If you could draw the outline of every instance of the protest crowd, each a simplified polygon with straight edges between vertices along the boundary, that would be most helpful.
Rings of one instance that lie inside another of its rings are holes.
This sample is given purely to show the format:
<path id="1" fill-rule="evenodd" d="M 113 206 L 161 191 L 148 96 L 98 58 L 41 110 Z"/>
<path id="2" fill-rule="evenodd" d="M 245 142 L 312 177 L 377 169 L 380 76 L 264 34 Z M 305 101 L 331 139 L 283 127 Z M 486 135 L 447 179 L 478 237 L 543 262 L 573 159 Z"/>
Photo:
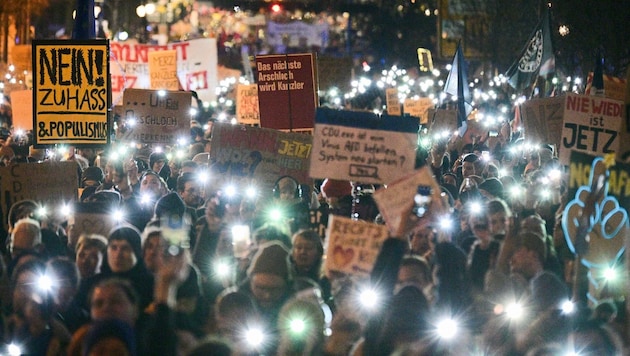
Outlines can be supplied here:
<path id="1" fill-rule="evenodd" d="M 212 174 L 214 165 L 208 154 L 211 133 L 193 129 L 191 145 L 160 149 L 137 148 L 114 157 L 109 151 L 70 148 L 61 158 L 30 147 L 28 137 L 17 138 L 14 132 L 3 136 L 2 165 L 8 166 L 60 160 L 76 162 L 81 194 L 74 206 L 88 205 L 117 219 L 107 235 L 84 233 L 77 219 L 59 217 L 59 207 L 22 199 L 13 203 L 3 219 L 7 229 L 3 231 L 0 278 L 2 353 L 37 355 L 241 355 L 465 355 L 563 355 L 570 351 L 580 355 L 623 355 L 625 308 L 614 285 L 598 290 L 594 300 L 580 302 L 571 291 L 584 289 L 560 224 L 562 210 L 567 202 L 565 175 L 551 145 L 525 146 L 506 123 L 495 138 L 475 137 L 473 143 L 462 145 L 459 137 L 436 139 L 428 150 L 418 149 L 415 168 L 429 168 L 440 187 L 447 214 L 433 214 L 431 205 L 416 201 L 413 224 L 402 236 L 391 236 L 384 241 L 369 277 L 323 270 L 326 260 L 340 257 L 324 249 L 326 220 L 336 216 L 384 224 L 372 193 L 386 187 L 332 179 L 318 180 L 309 185 L 287 176 L 279 177 L 272 190 L 252 194 L 244 187 L 218 186 L 202 178 Z M 268 213 L 273 206 L 283 208 L 275 219 Z"/>

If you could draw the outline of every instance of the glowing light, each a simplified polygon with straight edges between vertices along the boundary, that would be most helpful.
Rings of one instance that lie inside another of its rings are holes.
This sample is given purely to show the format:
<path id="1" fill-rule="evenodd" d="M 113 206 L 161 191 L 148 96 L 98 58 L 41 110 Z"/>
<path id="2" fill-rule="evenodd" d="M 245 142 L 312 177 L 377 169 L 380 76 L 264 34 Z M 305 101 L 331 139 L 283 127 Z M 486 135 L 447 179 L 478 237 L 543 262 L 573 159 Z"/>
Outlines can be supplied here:
<path id="1" fill-rule="evenodd" d="M 47 209 L 43 206 L 37 209 L 36 215 L 40 217 L 45 217 L 47 214 Z"/>
<path id="2" fill-rule="evenodd" d="M 45 274 L 38 277 L 38 288 L 43 291 L 47 291 L 45 292 L 51 291 L 54 285 L 54 283 L 51 277 Z"/>
<path id="3" fill-rule="evenodd" d="M 224 187 L 223 192 L 227 197 L 233 197 L 236 195 L 237 191 L 236 187 L 233 185 L 226 185 L 228 186 Z"/>
<path id="4" fill-rule="evenodd" d="M 283 215 L 281 210 L 278 208 L 274 208 L 270 210 L 269 214 L 269 218 L 274 221 L 278 221 L 282 219 Z"/>
<path id="5" fill-rule="evenodd" d="M 72 210 L 71 206 L 67 204 L 63 204 L 60 209 L 60 212 L 62 216 L 66 217 L 72 214 Z"/>
<path id="6" fill-rule="evenodd" d="M 453 221 L 450 217 L 446 216 L 444 216 L 440 218 L 438 223 L 441 230 L 448 231 L 452 229 L 453 225 Z"/>
<path id="7" fill-rule="evenodd" d="M 116 210 L 112 213 L 112 217 L 114 220 L 115 221 L 119 222 L 124 220 L 124 213 L 123 211 L 119 209 L 120 210 Z"/>
<path id="8" fill-rule="evenodd" d="M 265 336 L 262 330 L 258 328 L 251 328 L 247 330 L 246 329 L 245 336 L 246 340 L 249 345 L 253 347 L 260 347 L 263 343 L 265 339 Z"/>
<path id="9" fill-rule="evenodd" d="M 214 267 L 214 271 L 217 277 L 221 279 L 225 279 L 229 277 L 231 273 L 231 266 L 227 263 L 223 261 L 219 261 L 215 263 Z"/>
<path id="10" fill-rule="evenodd" d="M 519 303 L 511 303 L 506 306 L 505 311 L 507 317 L 513 320 L 518 320 L 524 316 L 524 310 L 523 306 Z"/>
<path id="11" fill-rule="evenodd" d="M 380 297 L 378 292 L 374 289 L 370 287 L 366 287 L 360 292 L 359 297 L 360 302 L 362 306 L 368 309 L 372 310 L 376 308 L 379 302 Z"/>
<path id="12" fill-rule="evenodd" d="M 158 96 L 162 97 L 166 96 L 166 91 L 164 90 L 158 90 L 157 95 L 158 93 Z"/>
<path id="13" fill-rule="evenodd" d="M 469 203 L 471 205 L 469 205 L 471 213 L 475 214 L 479 214 L 482 213 L 483 209 L 483 207 L 481 203 L 477 201 L 473 201 Z"/>
<path id="14" fill-rule="evenodd" d="M 612 267 L 609 267 L 605 269 L 603 273 L 604 279 L 609 282 L 615 281 L 617 279 L 618 275 L 616 269 Z"/>
<path id="15" fill-rule="evenodd" d="M 248 188 L 247 186 L 245 193 L 248 198 L 255 198 L 257 195 L 257 189 L 254 187 L 253 186 L 249 186 Z"/>
<path id="16" fill-rule="evenodd" d="M 561 305 L 561 309 L 564 315 L 565 314 L 571 314 L 575 310 L 575 306 L 574 303 L 569 300 L 565 300 Z"/>
<path id="17" fill-rule="evenodd" d="M 436 330 L 439 337 L 446 340 L 450 340 L 454 338 L 458 331 L 458 323 L 454 320 L 450 318 L 445 318 L 438 322 Z"/>
<path id="18" fill-rule="evenodd" d="M 299 334 L 303 333 L 306 329 L 306 325 L 305 321 L 299 318 L 295 318 L 290 321 L 289 325 L 291 332 L 295 334 Z"/>
<path id="19" fill-rule="evenodd" d="M 274 4 L 273 6 L 272 4 L 271 10 L 275 13 L 277 13 L 281 11 L 282 9 L 280 5 L 278 4 Z"/>
<path id="20" fill-rule="evenodd" d="M 12 343 L 7 346 L 8 355 L 13 356 L 18 356 L 22 355 L 22 351 L 20 347 L 16 344 L 14 343 Z"/>

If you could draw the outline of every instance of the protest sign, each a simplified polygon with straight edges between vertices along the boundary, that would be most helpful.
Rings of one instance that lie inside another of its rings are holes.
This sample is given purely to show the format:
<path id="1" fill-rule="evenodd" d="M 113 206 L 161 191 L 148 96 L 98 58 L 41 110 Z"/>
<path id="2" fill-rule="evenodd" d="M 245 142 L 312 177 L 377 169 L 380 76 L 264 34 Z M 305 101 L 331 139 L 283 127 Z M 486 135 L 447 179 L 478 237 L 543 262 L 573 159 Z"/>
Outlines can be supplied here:
<path id="1" fill-rule="evenodd" d="M 397 181 L 387 185 L 387 189 L 383 188 L 378 190 L 374 193 L 374 197 L 380 212 L 384 218 L 391 235 L 401 238 L 406 238 L 405 233 L 411 229 L 414 224 L 418 222 L 420 218 L 429 219 L 433 219 L 439 216 L 446 211 L 441 195 L 441 189 L 433 177 L 432 172 L 426 165 L 413 173 Z M 422 191 L 429 200 L 426 206 L 418 207 L 426 210 L 421 216 L 413 211 L 416 206 L 415 196 Z"/>
<path id="2" fill-rule="evenodd" d="M 367 277 L 371 271 L 384 241 L 388 236 L 387 227 L 383 225 L 379 225 L 360 220 L 353 220 L 348 218 L 330 214 L 327 234 L 325 268 L 326 275 L 330 277 L 332 272 L 341 273 L 361 277 Z"/>
<path id="3" fill-rule="evenodd" d="M 257 86 L 256 84 L 238 84 L 236 88 L 236 115 L 237 121 L 239 124 L 260 125 L 260 113 Z"/>
<path id="4" fill-rule="evenodd" d="M 428 109 L 427 114 L 428 114 L 429 134 L 434 135 L 438 133 L 445 132 L 453 133 L 457 131 L 458 127 L 457 114 L 457 110 Z"/>
<path id="5" fill-rule="evenodd" d="M 612 76 L 607 75 L 603 75 L 604 93 L 604 97 L 616 100 L 624 101 L 626 97 L 627 85 L 626 80 Z M 586 85 L 584 95 L 591 95 L 591 91 L 593 78 L 593 72 L 589 72 Z"/>
<path id="6" fill-rule="evenodd" d="M 419 118 L 419 123 L 425 125 L 429 124 L 429 109 L 434 106 L 433 100 L 430 98 L 406 98 L 403 104 L 403 112 L 411 116 Z"/>
<path id="7" fill-rule="evenodd" d="M 119 222 L 112 216 L 112 212 L 106 204 L 98 203 L 75 203 L 72 209 L 72 212 L 68 219 L 68 225 L 72 227 L 72 232 L 74 236 L 79 236 L 82 234 L 97 234 L 107 238 L 110 232 Z"/>
<path id="8" fill-rule="evenodd" d="M 12 104 L 12 116 L 13 126 L 18 129 L 27 130 L 33 130 L 33 94 L 31 90 L 20 90 L 18 91 L 12 91 L 10 94 Z"/>
<path id="9" fill-rule="evenodd" d="M 122 99 L 124 90 L 129 88 L 142 89 L 148 89 L 150 85 L 148 53 L 154 51 L 175 50 L 177 54 L 177 69 L 178 77 L 183 89 L 196 92 L 200 100 L 210 102 L 216 98 L 215 88 L 218 86 L 217 73 L 218 60 L 216 38 L 203 38 L 194 40 L 172 43 L 165 45 L 151 45 L 139 44 L 133 41 L 119 42 L 111 42 L 111 77 L 113 102 L 117 103 Z"/>
<path id="10" fill-rule="evenodd" d="M 415 163 L 415 149 L 417 140 L 418 122 L 415 118 L 382 115 L 378 116 L 373 113 L 348 111 L 320 108 L 317 112 L 310 166 L 310 176 L 314 178 L 327 178 L 357 181 L 364 183 L 379 184 L 384 184 L 413 171 Z"/>
<path id="11" fill-rule="evenodd" d="M 565 101 L 565 97 L 553 97 L 549 98 L 535 99 L 526 101 L 521 105 L 520 110 L 523 126 L 523 130 L 526 140 L 531 142 L 546 143 L 554 144 L 557 147 L 559 147 L 562 135 L 563 107 Z"/>
<path id="12" fill-rule="evenodd" d="M 117 135 L 117 139 L 129 142 L 145 144 L 172 144 L 181 139 L 190 140 L 190 112 L 192 96 L 190 92 L 145 90 L 141 89 L 126 89 L 123 100 L 124 114 L 120 120 Z"/>
<path id="13" fill-rule="evenodd" d="M 395 88 L 386 88 L 386 100 L 387 114 L 394 116 L 400 116 L 402 113 L 398 96 L 398 90 Z"/>
<path id="14" fill-rule="evenodd" d="M 619 154 L 620 138 L 619 133 L 622 127 L 624 108 L 623 102 L 601 97 L 572 94 L 567 94 L 565 98 L 562 140 L 559 146 L 559 161 L 566 165 L 570 163 L 571 150 L 601 155 L 613 152 Z"/>
<path id="15" fill-rule="evenodd" d="M 36 146 L 59 144 L 86 145 L 103 145 L 109 143 L 108 108 L 110 107 L 109 96 L 110 83 L 107 76 L 109 72 L 109 53 L 108 40 L 72 41 L 34 41 L 33 43 L 33 116 L 34 142 Z"/>
<path id="16" fill-rule="evenodd" d="M 77 201 L 78 191 L 78 167 L 76 162 L 69 161 L 67 162 L 25 163 L 20 163 L 7 167 L 0 167 L 0 186 L 2 190 L 0 198 L 4 217 L 6 217 L 12 204 L 21 200 L 28 199 L 45 204 L 59 204 L 63 202 Z"/>
<path id="17" fill-rule="evenodd" d="M 318 103 L 314 60 L 312 54 L 290 54 L 286 55 L 269 55 L 256 57 L 258 93 L 261 127 L 283 130 L 305 129 L 312 128 L 315 115 L 315 109 Z"/>
<path id="18" fill-rule="evenodd" d="M 148 53 L 150 85 L 150 89 L 160 89 L 177 91 L 180 87 L 179 80 L 177 76 L 177 50 L 164 50 L 162 51 L 154 51 Z"/>
<path id="19" fill-rule="evenodd" d="M 311 180 L 308 175 L 309 160 L 312 149 L 312 136 L 294 133 L 287 133 L 276 130 L 229 124 L 217 123 L 213 126 L 210 155 L 212 163 L 213 185 L 217 180 L 222 183 L 231 182 L 239 182 L 245 184 L 256 183 L 257 187 L 266 192 L 271 192 L 278 177 L 285 176 L 290 176 L 303 184 L 309 184 Z"/>

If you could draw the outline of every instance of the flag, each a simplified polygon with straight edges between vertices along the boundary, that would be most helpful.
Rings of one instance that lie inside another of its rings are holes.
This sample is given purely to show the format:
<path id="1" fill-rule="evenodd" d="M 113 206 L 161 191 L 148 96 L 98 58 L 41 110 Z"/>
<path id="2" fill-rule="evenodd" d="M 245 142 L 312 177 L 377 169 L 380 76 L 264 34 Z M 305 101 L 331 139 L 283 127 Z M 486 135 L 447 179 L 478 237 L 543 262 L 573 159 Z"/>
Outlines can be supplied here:
<path id="1" fill-rule="evenodd" d="M 458 43 L 457 49 L 453 58 L 451 69 L 448 76 L 443 89 L 444 93 L 457 97 L 457 111 L 458 127 L 463 128 L 465 133 L 466 121 L 468 116 L 472 110 L 472 100 L 468 86 L 467 73 L 461 43 Z"/>
<path id="2" fill-rule="evenodd" d="M 95 25 L 94 8 L 95 5 L 94 0 L 77 0 L 75 19 L 72 35 L 72 39 L 78 40 L 96 39 Z"/>
<path id="3" fill-rule="evenodd" d="M 508 77 L 508 83 L 517 90 L 522 90 L 527 88 L 531 88 L 539 76 L 544 76 L 555 71 L 555 58 L 551 41 L 550 20 L 549 9 L 547 9 L 544 14 L 517 61 L 513 63 L 506 73 L 506 77 Z"/>
<path id="4" fill-rule="evenodd" d="M 593 95 L 604 96 L 604 89 L 603 66 L 603 57 L 601 51 L 597 51 L 595 67 L 594 69 L 592 82 L 590 90 L 590 94 Z"/>

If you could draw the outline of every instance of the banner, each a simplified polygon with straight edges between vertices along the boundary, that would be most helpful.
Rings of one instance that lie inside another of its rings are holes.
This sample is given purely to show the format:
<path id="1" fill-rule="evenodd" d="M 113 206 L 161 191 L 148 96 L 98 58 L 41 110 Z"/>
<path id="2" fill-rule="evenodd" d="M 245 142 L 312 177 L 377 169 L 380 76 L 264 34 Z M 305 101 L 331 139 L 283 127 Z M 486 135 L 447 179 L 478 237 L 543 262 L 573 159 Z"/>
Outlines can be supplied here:
<path id="1" fill-rule="evenodd" d="M 287 133 L 276 130 L 245 126 L 220 123 L 214 123 L 212 134 L 210 156 L 212 164 L 213 184 L 217 181 L 221 184 L 229 182 L 240 182 L 247 184 L 255 182 L 258 187 L 271 194 L 275 181 L 282 176 L 290 176 L 303 184 L 310 184 L 311 180 L 308 175 L 309 160 L 312 149 L 312 136 L 294 133 Z"/>
<path id="2" fill-rule="evenodd" d="M 604 96 L 608 98 L 621 101 L 625 101 L 627 88 L 626 80 L 612 76 L 608 75 L 603 75 L 604 92 Z M 591 89 L 593 81 L 593 72 L 589 72 L 587 77 L 587 81 L 584 94 L 591 95 Z"/>
<path id="3" fill-rule="evenodd" d="M 162 51 L 154 51 L 148 53 L 149 63 L 150 89 L 154 89 L 159 90 L 159 89 L 176 91 L 180 87 L 177 75 L 177 50 L 164 50 Z"/>
<path id="4" fill-rule="evenodd" d="M 281 23 L 270 21 L 267 25 L 267 35 L 266 39 L 268 44 L 273 47 L 298 47 L 306 49 L 308 47 L 315 47 L 326 48 L 328 44 L 328 24 L 324 22 L 320 23 L 308 24 L 301 21 L 296 21 L 288 23 Z"/>
<path id="5" fill-rule="evenodd" d="M 430 98 L 406 98 L 403 104 L 403 112 L 419 119 L 419 123 L 425 125 L 429 124 L 429 109 L 433 108 L 434 106 L 433 100 Z M 452 129 L 455 130 L 456 128 Z"/>
<path id="6" fill-rule="evenodd" d="M 139 44 L 131 41 L 110 43 L 111 53 L 111 77 L 113 102 L 117 103 L 121 100 L 123 91 L 127 88 L 146 89 L 150 88 L 150 82 L 148 58 L 148 53 L 153 51 L 170 50 L 175 50 L 177 54 L 177 75 L 184 90 L 195 91 L 202 101 L 210 102 L 216 99 L 215 89 L 218 85 L 217 75 L 218 57 L 217 52 L 216 39 L 204 38 L 174 43 L 163 46 Z"/>
<path id="7" fill-rule="evenodd" d="M 559 161 L 566 165 L 570 163 L 571 150 L 600 155 L 615 152 L 619 155 L 620 138 L 619 134 L 624 118 L 624 103 L 620 101 L 594 96 L 580 95 L 569 93 L 566 97 L 564 109 L 564 120 L 562 134 L 562 140 L 559 152 Z"/>
<path id="8" fill-rule="evenodd" d="M 33 130 L 33 94 L 32 90 L 19 90 L 10 92 L 11 103 L 15 103 L 12 106 L 12 117 L 13 127 L 24 130 Z"/>
<path id="9" fill-rule="evenodd" d="M 312 128 L 315 115 L 315 109 L 318 104 L 314 59 L 312 54 L 291 54 L 287 55 L 278 55 L 256 56 L 258 94 L 260 109 L 261 127 L 283 130 L 305 129 Z"/>
<path id="10" fill-rule="evenodd" d="M 417 140 L 418 123 L 417 119 L 408 117 L 378 116 L 372 113 L 347 111 L 319 108 L 317 112 L 313 143 L 313 152 L 310 163 L 311 167 L 310 174 L 312 178 L 329 178 L 343 180 L 359 181 L 363 183 L 380 184 L 385 184 L 413 171 L 415 163 L 415 152 Z"/>
<path id="11" fill-rule="evenodd" d="M 110 105 L 108 92 L 110 88 L 107 76 L 109 72 L 108 41 L 104 40 L 74 41 L 43 41 L 33 40 L 33 112 L 34 144 L 38 146 L 60 144 L 85 145 L 104 145 L 109 143 L 108 110 Z"/>
<path id="12" fill-rule="evenodd" d="M 20 163 L 7 167 L 0 167 L 0 186 L 2 190 L 0 197 L 3 212 L 3 216 L 6 218 L 11 205 L 21 200 L 27 199 L 49 205 L 72 202 L 78 200 L 78 166 L 76 162 L 72 161 L 66 162 L 26 163 Z"/>
<path id="13" fill-rule="evenodd" d="M 236 119 L 239 124 L 260 125 L 260 112 L 257 87 L 256 83 L 247 85 L 243 84 L 238 84 L 236 87 Z"/>
<path id="14" fill-rule="evenodd" d="M 192 95 L 190 92 L 176 91 L 164 91 L 133 89 L 127 89 L 124 93 L 123 104 L 123 116 L 120 120 L 116 136 L 118 140 L 143 144 L 163 144 L 168 145 L 176 143 L 180 139 L 190 140 L 190 115 Z"/>
<path id="15" fill-rule="evenodd" d="M 329 223 L 327 229 L 326 256 L 324 268 L 326 276 L 331 277 L 331 273 L 341 273 L 361 277 L 368 277 L 374 265 L 383 243 L 388 236 L 387 227 L 383 225 L 379 225 L 360 220 L 353 220 L 349 218 L 334 215 L 330 215 Z"/>
<path id="16" fill-rule="evenodd" d="M 378 190 L 374 193 L 374 198 L 392 236 L 405 239 L 405 235 L 422 216 L 434 218 L 438 217 L 447 210 L 444 205 L 441 196 L 441 189 L 433 177 L 433 173 L 427 165 L 411 174 L 393 183 L 387 185 L 387 189 L 383 188 Z M 415 197 L 422 189 L 428 199 L 426 206 L 421 207 L 427 211 L 420 216 L 413 212 L 415 207 L 417 207 Z"/>

